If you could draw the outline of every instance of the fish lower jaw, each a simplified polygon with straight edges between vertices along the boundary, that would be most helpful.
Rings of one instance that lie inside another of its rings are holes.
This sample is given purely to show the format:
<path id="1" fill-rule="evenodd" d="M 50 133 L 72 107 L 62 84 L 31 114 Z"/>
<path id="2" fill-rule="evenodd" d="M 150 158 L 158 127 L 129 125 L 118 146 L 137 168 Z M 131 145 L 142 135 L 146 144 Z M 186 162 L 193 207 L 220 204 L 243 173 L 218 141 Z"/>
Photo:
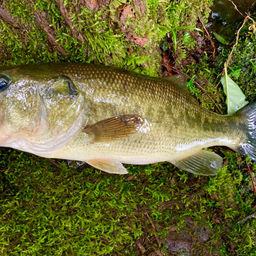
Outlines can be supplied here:
<path id="1" fill-rule="evenodd" d="M 52 140 L 47 143 L 48 142 L 41 143 L 37 143 L 29 141 L 24 138 L 14 137 L 10 137 L 4 141 L 0 141 L 0 146 L 3 147 L 8 147 L 23 151 L 34 154 L 40 156 L 50 158 L 52 154 L 59 151 L 63 147 L 62 143 L 54 143 Z"/>

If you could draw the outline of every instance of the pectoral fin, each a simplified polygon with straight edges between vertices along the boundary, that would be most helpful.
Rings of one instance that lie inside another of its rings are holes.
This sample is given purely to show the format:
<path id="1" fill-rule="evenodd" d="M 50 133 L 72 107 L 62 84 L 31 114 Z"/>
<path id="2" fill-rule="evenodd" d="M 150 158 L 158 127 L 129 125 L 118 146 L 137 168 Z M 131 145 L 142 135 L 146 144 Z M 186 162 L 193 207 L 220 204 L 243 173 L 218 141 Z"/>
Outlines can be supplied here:
<path id="1" fill-rule="evenodd" d="M 120 162 L 103 159 L 92 159 L 85 162 L 92 166 L 98 169 L 108 173 L 119 174 L 126 174 L 128 173 L 125 167 Z"/>
<path id="2" fill-rule="evenodd" d="M 200 151 L 193 155 L 181 160 L 177 161 L 171 161 L 172 164 L 183 170 L 185 170 L 195 174 L 200 175 L 209 176 L 216 175 L 216 171 L 222 168 L 222 164 L 223 160 L 220 156 L 212 152 L 201 150 Z"/>
<path id="3" fill-rule="evenodd" d="M 117 140 L 122 139 L 133 134 L 137 132 L 140 127 L 143 123 L 142 119 L 133 115 L 120 115 L 103 120 L 93 125 L 85 127 L 82 131 L 92 137 L 92 142 L 111 142 Z"/>

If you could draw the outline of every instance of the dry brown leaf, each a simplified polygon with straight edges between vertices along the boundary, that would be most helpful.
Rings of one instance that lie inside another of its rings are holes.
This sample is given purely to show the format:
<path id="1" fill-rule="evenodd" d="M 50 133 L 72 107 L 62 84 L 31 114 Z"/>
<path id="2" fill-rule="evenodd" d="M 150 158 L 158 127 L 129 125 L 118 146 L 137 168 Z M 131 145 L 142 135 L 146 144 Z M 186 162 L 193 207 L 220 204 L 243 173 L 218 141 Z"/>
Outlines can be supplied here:
<path id="1" fill-rule="evenodd" d="M 126 181 L 130 181 L 134 179 L 136 175 L 132 175 L 130 176 L 126 179 L 124 180 Z"/>

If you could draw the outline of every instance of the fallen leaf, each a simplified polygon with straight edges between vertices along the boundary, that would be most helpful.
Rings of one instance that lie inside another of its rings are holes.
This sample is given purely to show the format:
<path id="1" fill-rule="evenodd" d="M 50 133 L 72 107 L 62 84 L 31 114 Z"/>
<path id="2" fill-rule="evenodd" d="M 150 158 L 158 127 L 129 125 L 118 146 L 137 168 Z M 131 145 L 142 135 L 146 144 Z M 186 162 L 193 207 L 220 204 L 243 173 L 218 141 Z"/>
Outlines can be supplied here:
<path id="1" fill-rule="evenodd" d="M 215 37 L 221 44 L 228 45 L 229 43 L 221 36 L 215 32 L 213 32 L 213 33 Z"/>
<path id="2" fill-rule="evenodd" d="M 176 231 L 177 230 L 177 226 L 174 226 L 170 228 L 167 230 L 170 232 Z"/>
<path id="3" fill-rule="evenodd" d="M 142 254 L 144 254 L 146 251 L 143 245 L 139 242 L 138 241 L 137 245 L 139 248 Z"/>
<path id="4" fill-rule="evenodd" d="M 87 0 L 83 1 L 85 2 L 86 9 L 87 8 L 93 11 L 98 11 L 99 5 L 97 1 L 98 0 Z"/>
<path id="5" fill-rule="evenodd" d="M 170 181 L 170 186 L 173 186 L 175 182 L 174 176 Z"/>
<path id="6" fill-rule="evenodd" d="M 167 69 L 169 77 L 170 76 L 174 75 L 173 74 L 172 69 L 173 69 L 171 61 L 168 55 L 166 54 L 164 54 L 162 58 L 162 65 Z"/>
<path id="7" fill-rule="evenodd" d="M 149 43 L 150 40 L 147 38 L 140 37 L 136 35 L 131 35 L 133 34 L 129 33 L 126 35 L 129 40 L 134 43 L 142 47 L 147 43 Z"/>
<path id="8" fill-rule="evenodd" d="M 133 180 L 136 175 L 132 175 L 130 176 L 126 179 L 125 180 L 125 181 L 129 181 Z"/>
<path id="9" fill-rule="evenodd" d="M 229 160 L 227 157 L 223 163 L 222 167 L 226 166 L 227 164 L 228 166 Z"/>
<path id="10" fill-rule="evenodd" d="M 231 115 L 235 113 L 240 109 L 249 103 L 245 100 L 245 96 L 239 87 L 229 76 L 225 74 L 225 76 L 221 78 L 221 82 L 223 86 L 224 92 L 226 95 L 226 102 L 228 111 L 228 115 Z"/>

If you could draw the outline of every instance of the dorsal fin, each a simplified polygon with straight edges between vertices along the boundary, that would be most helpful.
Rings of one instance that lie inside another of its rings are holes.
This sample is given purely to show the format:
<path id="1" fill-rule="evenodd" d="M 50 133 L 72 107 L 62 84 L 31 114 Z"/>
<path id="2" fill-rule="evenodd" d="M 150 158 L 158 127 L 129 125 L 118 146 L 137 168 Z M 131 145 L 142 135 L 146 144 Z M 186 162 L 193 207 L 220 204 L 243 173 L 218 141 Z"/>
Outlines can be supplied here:
<path id="1" fill-rule="evenodd" d="M 178 75 L 169 76 L 164 78 L 166 80 L 172 83 L 172 84 L 181 88 L 185 91 L 188 92 L 187 85 L 186 86 L 186 81 L 187 79 L 185 75 L 178 74 Z"/>

